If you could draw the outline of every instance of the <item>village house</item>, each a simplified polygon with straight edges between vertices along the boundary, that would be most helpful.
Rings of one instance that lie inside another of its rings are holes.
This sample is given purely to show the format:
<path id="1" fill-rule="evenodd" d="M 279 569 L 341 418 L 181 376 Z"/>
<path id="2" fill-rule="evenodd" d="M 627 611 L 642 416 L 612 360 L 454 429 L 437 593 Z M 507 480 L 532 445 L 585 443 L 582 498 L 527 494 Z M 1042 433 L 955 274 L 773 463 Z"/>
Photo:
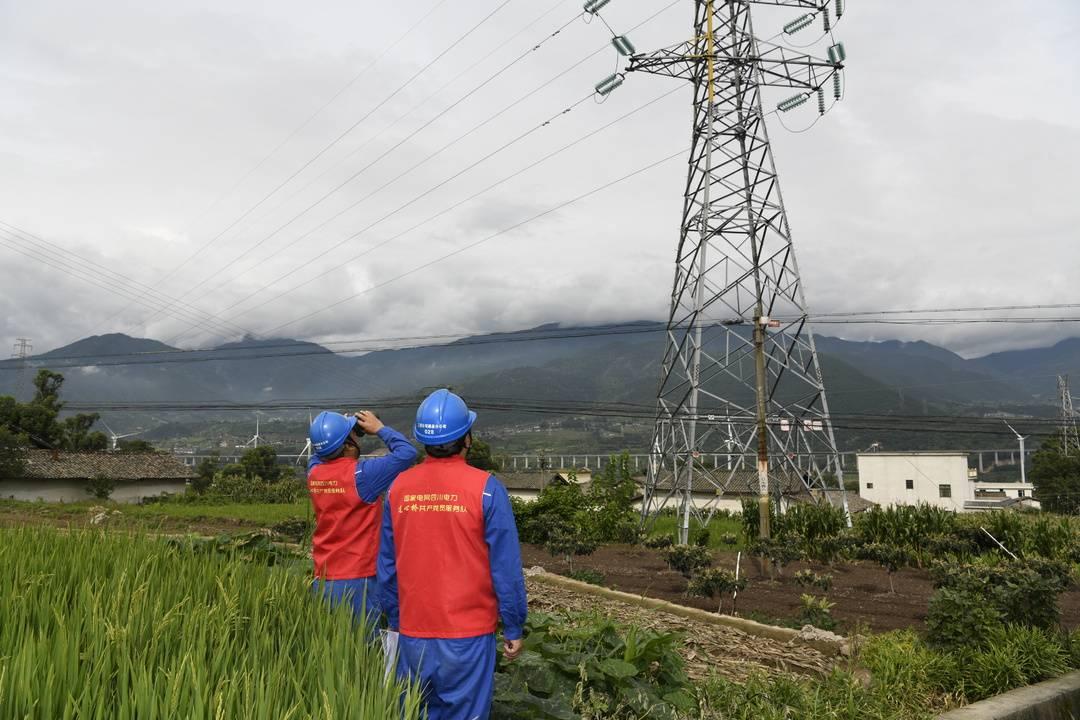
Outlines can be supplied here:
<path id="1" fill-rule="evenodd" d="M 29 501 L 74 502 L 92 499 L 87 490 L 88 481 L 98 477 L 105 477 L 115 481 L 115 486 L 110 499 L 117 502 L 136 503 L 151 497 L 184 492 L 188 481 L 195 476 L 193 470 L 169 454 L 146 453 L 68 452 L 33 449 L 26 451 L 24 474 L 18 478 L 0 478 L 0 498 Z"/>

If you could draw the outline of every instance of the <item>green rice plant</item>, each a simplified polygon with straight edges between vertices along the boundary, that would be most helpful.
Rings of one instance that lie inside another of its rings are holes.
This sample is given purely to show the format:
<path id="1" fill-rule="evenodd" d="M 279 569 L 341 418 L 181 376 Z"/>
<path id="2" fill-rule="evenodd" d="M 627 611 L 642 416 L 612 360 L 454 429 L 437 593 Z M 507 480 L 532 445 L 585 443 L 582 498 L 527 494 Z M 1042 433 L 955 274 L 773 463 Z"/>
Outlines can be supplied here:
<path id="1" fill-rule="evenodd" d="M 144 537 L 92 531 L 63 532 L 40 528 L 0 530 L 0 718 L 77 718 L 81 720 L 149 718 L 207 720 L 214 718 L 419 718 L 416 690 L 385 679 L 382 652 L 344 606 L 332 611 L 314 597 L 306 576 L 218 552 L 209 553 Z"/>

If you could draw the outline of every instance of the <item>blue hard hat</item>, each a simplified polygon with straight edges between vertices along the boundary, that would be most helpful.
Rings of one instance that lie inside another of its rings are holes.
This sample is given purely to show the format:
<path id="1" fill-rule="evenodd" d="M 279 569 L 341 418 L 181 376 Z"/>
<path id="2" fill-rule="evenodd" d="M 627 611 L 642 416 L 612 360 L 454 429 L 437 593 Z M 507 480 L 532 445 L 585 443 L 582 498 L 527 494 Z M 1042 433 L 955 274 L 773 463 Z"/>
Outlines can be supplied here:
<path id="1" fill-rule="evenodd" d="M 330 411 L 323 411 L 313 421 L 309 430 L 309 436 L 314 454 L 321 458 L 325 458 L 338 450 L 349 436 L 357 424 L 357 418 Z"/>
<path id="2" fill-rule="evenodd" d="M 476 412 L 470 411 L 462 398 L 446 389 L 439 389 L 428 396 L 419 406 L 414 427 L 414 437 L 421 443 L 427 446 L 441 445 L 459 439 L 468 433 L 477 418 Z"/>

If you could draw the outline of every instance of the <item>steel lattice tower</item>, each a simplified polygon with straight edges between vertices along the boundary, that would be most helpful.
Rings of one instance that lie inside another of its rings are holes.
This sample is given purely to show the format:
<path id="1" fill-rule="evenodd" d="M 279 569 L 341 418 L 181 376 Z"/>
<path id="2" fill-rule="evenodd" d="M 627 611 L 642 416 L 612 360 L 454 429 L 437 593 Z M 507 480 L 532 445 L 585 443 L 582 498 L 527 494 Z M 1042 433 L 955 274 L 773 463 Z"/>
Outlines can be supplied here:
<path id="1" fill-rule="evenodd" d="M 777 106 L 786 111 L 817 95 L 820 112 L 824 112 L 826 91 L 839 100 L 844 54 L 842 44 L 829 47 L 829 60 L 818 59 L 754 37 L 750 8 L 756 3 L 806 9 L 801 28 L 824 12 L 828 30 L 828 0 L 695 0 L 694 38 L 668 49 L 631 56 L 629 69 L 691 81 L 693 88 L 692 142 L 652 448 L 642 510 L 645 521 L 675 501 L 680 508 L 680 541 L 686 543 L 691 512 L 708 522 L 716 499 L 696 503 L 693 491 L 707 490 L 715 499 L 737 476 L 756 466 L 762 511 L 762 535 L 767 537 L 769 479 L 800 480 L 808 490 L 825 490 L 827 472 L 834 473 L 846 512 L 842 473 L 812 332 L 808 326 L 806 304 L 767 131 L 761 93 L 764 87 L 786 88 L 798 94 Z M 706 462 L 719 455 L 727 462 Z"/>
<path id="2" fill-rule="evenodd" d="M 1069 378 L 1066 374 L 1057 377 L 1060 402 L 1060 417 L 1062 449 L 1066 457 L 1072 452 L 1080 452 L 1080 435 L 1077 428 L 1077 418 L 1072 399 L 1069 383 Z"/>

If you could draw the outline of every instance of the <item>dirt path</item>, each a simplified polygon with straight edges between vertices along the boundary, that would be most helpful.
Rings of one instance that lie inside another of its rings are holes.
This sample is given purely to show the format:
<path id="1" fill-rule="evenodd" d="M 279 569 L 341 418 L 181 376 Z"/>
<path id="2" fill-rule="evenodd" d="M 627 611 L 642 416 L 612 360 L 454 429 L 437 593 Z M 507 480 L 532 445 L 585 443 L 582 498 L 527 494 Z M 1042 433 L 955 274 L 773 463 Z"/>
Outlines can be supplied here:
<path id="1" fill-rule="evenodd" d="M 687 672 L 693 679 L 703 679 L 715 674 L 740 682 L 753 674 L 790 674 L 815 676 L 828 673 L 840 659 L 828 657 L 814 649 L 748 634 L 737 629 L 689 619 L 678 615 L 582 593 L 528 578 L 529 609 L 552 613 L 568 612 L 597 612 L 616 621 L 665 632 L 678 632 L 684 635 L 682 654 L 687 664 Z"/>

